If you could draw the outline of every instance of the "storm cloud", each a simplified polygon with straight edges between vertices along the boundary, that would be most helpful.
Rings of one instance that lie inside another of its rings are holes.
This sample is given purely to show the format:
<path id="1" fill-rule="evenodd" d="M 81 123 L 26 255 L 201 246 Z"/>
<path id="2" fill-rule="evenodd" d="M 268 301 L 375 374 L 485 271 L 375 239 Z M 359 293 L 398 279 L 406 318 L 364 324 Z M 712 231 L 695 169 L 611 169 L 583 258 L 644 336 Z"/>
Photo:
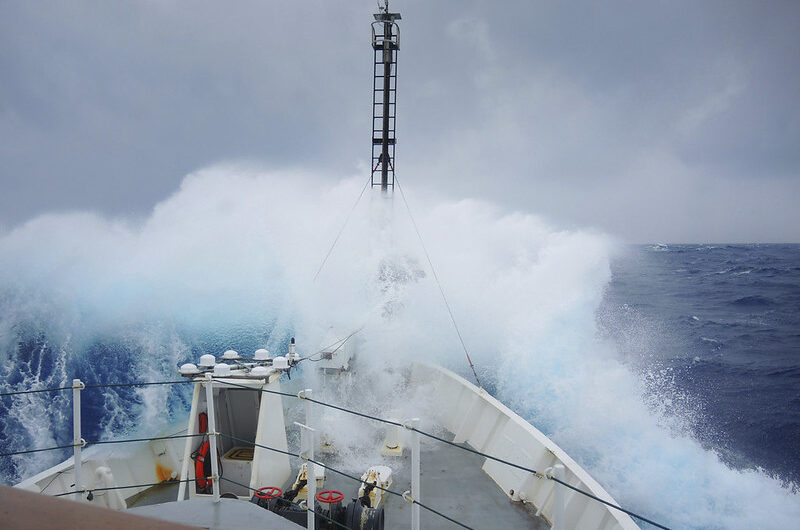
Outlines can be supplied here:
<path id="1" fill-rule="evenodd" d="M 507 208 L 537 213 L 564 227 L 592 227 L 632 241 L 800 241 L 800 68 L 800 6 L 795 2 L 522 2 L 394 0 L 391 9 L 402 12 L 399 65 L 397 172 L 406 187 L 488 199 Z M 11 228 L 45 211 L 87 209 L 115 216 L 142 217 L 178 187 L 186 173 L 218 162 L 248 160 L 272 169 L 302 169 L 332 180 L 369 171 L 372 57 L 369 28 L 374 1 L 319 2 L 2 2 L 0 13 L 0 223 Z"/>

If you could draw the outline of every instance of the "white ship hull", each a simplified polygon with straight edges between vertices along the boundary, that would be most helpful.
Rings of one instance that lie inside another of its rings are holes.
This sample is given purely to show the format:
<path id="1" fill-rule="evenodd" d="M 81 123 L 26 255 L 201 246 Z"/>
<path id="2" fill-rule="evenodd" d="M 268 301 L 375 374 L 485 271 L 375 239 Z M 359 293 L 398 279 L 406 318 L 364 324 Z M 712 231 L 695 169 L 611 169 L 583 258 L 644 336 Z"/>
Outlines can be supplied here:
<path id="1" fill-rule="evenodd" d="M 463 451 L 451 446 L 434 450 L 454 452 L 453 470 L 428 470 L 423 452 L 421 500 L 429 505 L 468 506 L 477 511 L 476 517 L 488 516 L 501 522 L 508 515 L 507 527 L 525 527 L 526 517 L 530 525 L 557 522 L 561 527 L 606 530 L 639 528 L 628 515 L 546 478 L 489 458 L 459 456 Z M 451 434 L 453 442 L 466 444 L 474 450 L 523 467 L 555 475 L 558 464 L 563 466 L 563 481 L 614 505 L 614 500 L 593 478 L 551 440 L 492 396 L 450 371 L 435 365 L 414 364 L 409 371 L 408 388 L 427 389 L 435 403 L 424 412 L 433 414 L 425 421 Z M 178 439 L 147 441 L 117 446 L 96 447 L 83 452 L 81 472 L 86 489 L 98 489 L 196 478 L 193 465 L 186 461 L 187 446 L 198 444 L 194 439 Z M 186 488 L 190 498 L 209 498 L 195 493 L 193 481 L 178 487 L 145 486 L 95 492 L 91 504 L 175 520 L 174 511 L 164 508 L 164 503 L 176 502 Z M 74 461 L 70 459 L 19 483 L 16 487 L 48 495 L 66 495 L 75 490 Z M 406 527 L 409 523 L 403 499 L 392 499 L 396 510 L 387 503 L 388 528 Z M 486 484 L 481 485 L 495 497 L 491 513 L 482 513 L 488 504 L 484 498 L 470 497 L 481 477 Z M 280 470 L 281 477 L 289 477 L 289 456 L 273 454 L 267 467 Z M 263 477 L 248 481 L 253 489 L 265 485 L 284 486 L 285 479 L 270 485 L 270 472 L 263 472 Z M 234 464 L 223 459 L 224 476 L 239 473 Z M 400 491 L 409 490 L 409 484 L 402 484 L 403 474 L 398 472 L 394 488 Z M 468 526 L 472 526 L 467 509 L 453 516 Z M 424 527 L 437 527 L 436 518 L 426 514 Z M 161 436 L 183 435 L 187 427 L 173 429 Z M 249 469 L 235 481 L 258 476 Z M 460 475 L 466 465 L 474 467 L 467 479 Z M 73 494 L 66 497 L 86 502 L 86 494 Z M 246 489 L 236 493 L 243 501 L 251 497 Z M 428 461 L 445 462 L 442 452 Z M 506 507 L 497 509 L 497 501 L 505 496 Z M 435 478 L 451 488 L 429 484 Z M 193 418 L 188 430 L 197 431 Z M 276 380 L 268 388 L 280 389 Z M 282 432 L 284 421 L 275 424 Z M 195 395 L 200 393 L 201 383 L 196 386 Z M 458 480 L 470 480 L 470 484 L 461 484 Z M 145 507 L 149 502 L 162 505 Z"/>

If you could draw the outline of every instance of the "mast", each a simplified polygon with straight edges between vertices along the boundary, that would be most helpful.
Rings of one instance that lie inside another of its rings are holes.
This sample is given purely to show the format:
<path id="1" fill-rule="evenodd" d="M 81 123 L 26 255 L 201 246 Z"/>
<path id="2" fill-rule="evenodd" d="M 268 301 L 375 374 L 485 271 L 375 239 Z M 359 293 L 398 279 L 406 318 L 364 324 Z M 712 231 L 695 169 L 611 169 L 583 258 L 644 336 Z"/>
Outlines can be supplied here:
<path id="1" fill-rule="evenodd" d="M 378 3 L 379 12 L 374 14 L 375 20 L 372 24 L 372 43 L 374 54 L 372 145 L 372 187 L 380 186 L 383 194 L 388 194 L 388 190 L 394 187 L 394 156 L 395 134 L 396 92 L 396 59 L 399 48 L 399 28 L 395 21 L 401 19 L 400 13 L 389 13 L 388 0 L 382 5 Z"/>

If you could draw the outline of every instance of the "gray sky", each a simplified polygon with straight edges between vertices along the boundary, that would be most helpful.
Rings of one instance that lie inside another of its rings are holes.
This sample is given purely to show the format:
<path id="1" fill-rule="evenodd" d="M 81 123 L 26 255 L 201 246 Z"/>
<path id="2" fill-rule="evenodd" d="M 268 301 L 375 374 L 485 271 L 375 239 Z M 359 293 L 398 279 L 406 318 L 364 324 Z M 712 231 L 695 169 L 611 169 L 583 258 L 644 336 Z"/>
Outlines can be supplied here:
<path id="1" fill-rule="evenodd" d="M 800 3 L 792 1 L 532 2 L 393 0 L 392 10 L 402 12 L 399 64 L 397 171 L 405 186 L 445 188 L 452 197 L 482 197 L 507 207 L 542 215 L 561 228 L 592 227 L 638 242 L 800 241 Z M 271 169 L 304 168 L 333 179 L 352 176 L 369 163 L 372 55 L 368 37 L 374 0 L 194 2 L 4 1 L 0 3 L 0 223 L 9 228 L 43 212 L 90 208 L 111 215 L 142 216 L 177 188 L 186 173 L 219 162 L 248 159 Z"/>

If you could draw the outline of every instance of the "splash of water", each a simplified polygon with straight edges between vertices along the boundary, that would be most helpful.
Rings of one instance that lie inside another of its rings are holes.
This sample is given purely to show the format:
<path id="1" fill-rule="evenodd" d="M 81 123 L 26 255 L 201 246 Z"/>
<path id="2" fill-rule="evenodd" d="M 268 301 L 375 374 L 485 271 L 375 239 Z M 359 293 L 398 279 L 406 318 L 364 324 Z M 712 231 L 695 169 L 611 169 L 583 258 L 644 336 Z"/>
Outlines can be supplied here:
<path id="1" fill-rule="evenodd" d="M 462 352 L 402 206 L 375 195 L 358 209 L 316 282 L 313 277 L 343 218 L 342 208 L 358 194 L 361 179 L 345 179 L 331 186 L 311 174 L 275 175 L 244 167 L 216 167 L 193 174 L 143 222 L 127 222 L 81 213 L 42 216 L 0 236 L 0 360 L 4 368 L 0 389 L 63 385 L 76 375 L 91 382 L 171 378 L 178 362 L 233 347 L 246 351 L 262 345 L 279 351 L 292 333 L 305 345 L 321 345 L 330 324 L 349 330 L 367 324 L 361 336 L 366 364 L 375 368 L 416 359 L 435 359 L 466 374 Z M 612 345 L 597 335 L 596 314 L 609 278 L 610 238 L 590 231 L 556 231 L 533 215 L 505 212 L 482 201 L 453 201 L 409 196 L 474 362 L 500 398 L 559 443 L 627 507 L 680 528 L 790 527 L 800 516 L 798 497 L 762 472 L 729 469 L 713 452 L 702 448 L 683 425 L 689 420 L 651 406 L 653 392 Z M 148 388 L 127 392 L 105 392 L 87 403 L 99 436 L 113 436 L 134 428 L 151 432 L 166 422 L 163 404 L 178 417 L 185 412 L 186 395 L 168 388 Z M 2 401 L 3 449 L 50 445 L 69 437 L 68 399 L 38 396 Z M 58 456 L 34 460 L 19 458 L 1 468 L 9 483 L 53 463 Z M 385 385 L 397 384 L 388 374 Z"/>

